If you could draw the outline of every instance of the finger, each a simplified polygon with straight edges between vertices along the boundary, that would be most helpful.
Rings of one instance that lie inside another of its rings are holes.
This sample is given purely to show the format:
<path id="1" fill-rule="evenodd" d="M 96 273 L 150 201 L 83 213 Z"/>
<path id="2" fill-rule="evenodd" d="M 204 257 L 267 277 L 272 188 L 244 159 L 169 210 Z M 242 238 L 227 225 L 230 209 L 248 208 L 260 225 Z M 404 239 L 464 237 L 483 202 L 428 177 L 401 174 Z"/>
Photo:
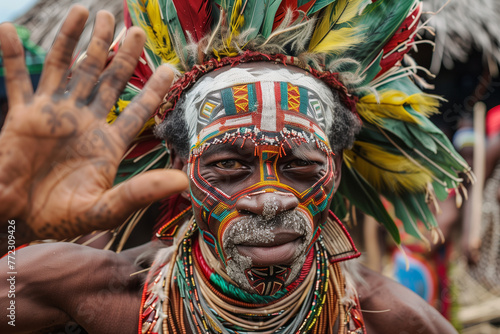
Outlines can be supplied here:
<path id="1" fill-rule="evenodd" d="M 87 100 L 90 93 L 95 86 L 96 82 L 104 67 L 107 59 L 110 45 L 113 39 L 114 31 L 114 18 L 112 14 L 101 10 L 97 14 L 92 37 L 86 54 L 86 58 L 79 64 L 73 73 L 70 84 L 68 88 L 77 101 L 84 102 Z"/>
<path id="2" fill-rule="evenodd" d="M 52 94 L 56 92 L 63 92 L 65 89 L 68 69 L 72 60 L 74 49 L 85 26 L 88 16 L 88 10 L 81 5 L 75 5 L 70 10 L 59 32 L 51 49 L 47 55 L 46 59 L 36 94 Z"/>
<path id="3" fill-rule="evenodd" d="M 96 96 L 90 105 L 91 109 L 103 116 L 107 115 L 109 111 L 116 101 L 119 95 L 124 89 L 126 84 L 133 72 L 141 55 L 146 36 L 142 29 L 137 27 L 133 27 L 128 30 L 127 35 L 120 49 L 109 66 L 100 77 L 100 82 Z"/>
<path id="4" fill-rule="evenodd" d="M 8 101 L 11 107 L 15 105 L 29 103 L 33 97 L 33 88 L 29 74 L 25 64 L 24 49 L 18 37 L 15 27 L 9 23 L 0 24 L 0 46 L 3 53 L 3 59 L 5 71 L 5 82 Z"/>
<path id="5" fill-rule="evenodd" d="M 151 116 L 166 95 L 172 83 L 174 75 L 172 70 L 166 66 L 160 66 L 149 80 L 139 95 L 135 97 L 131 103 L 127 107 L 119 116 L 113 125 L 114 129 L 118 132 L 124 143 L 127 145 L 133 140 L 144 124 Z"/>
<path id="6" fill-rule="evenodd" d="M 152 170 L 136 176 L 107 191 L 102 198 L 100 203 L 106 207 L 106 211 L 101 208 L 95 208 L 97 212 L 107 211 L 110 214 L 100 223 L 107 226 L 99 226 L 100 229 L 112 228 L 121 223 L 132 213 L 154 202 L 176 193 L 184 191 L 188 186 L 188 179 L 186 174 L 179 170 L 170 170 L 163 169 L 159 170 Z"/>

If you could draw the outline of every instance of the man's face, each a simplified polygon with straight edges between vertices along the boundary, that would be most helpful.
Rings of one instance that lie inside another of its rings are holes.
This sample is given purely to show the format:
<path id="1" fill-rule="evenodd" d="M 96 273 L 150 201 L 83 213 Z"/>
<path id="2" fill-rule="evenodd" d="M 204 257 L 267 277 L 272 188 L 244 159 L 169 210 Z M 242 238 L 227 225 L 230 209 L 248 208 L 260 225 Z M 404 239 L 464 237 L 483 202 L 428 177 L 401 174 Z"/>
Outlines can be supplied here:
<path id="1" fill-rule="evenodd" d="M 229 276 L 243 288 L 251 291 L 256 269 L 279 271 L 284 283 L 296 277 L 302 267 L 309 249 L 319 235 L 319 227 L 326 222 L 328 210 L 339 174 L 340 157 L 334 156 L 316 119 L 310 115 L 261 103 L 254 111 L 239 115 L 223 115 L 210 122 L 199 133 L 197 143 L 191 153 L 189 169 L 191 184 L 191 195 L 195 218 L 200 228 L 204 240 L 224 265 Z M 277 291 L 264 291 L 256 291 L 262 294 L 272 294 Z"/>

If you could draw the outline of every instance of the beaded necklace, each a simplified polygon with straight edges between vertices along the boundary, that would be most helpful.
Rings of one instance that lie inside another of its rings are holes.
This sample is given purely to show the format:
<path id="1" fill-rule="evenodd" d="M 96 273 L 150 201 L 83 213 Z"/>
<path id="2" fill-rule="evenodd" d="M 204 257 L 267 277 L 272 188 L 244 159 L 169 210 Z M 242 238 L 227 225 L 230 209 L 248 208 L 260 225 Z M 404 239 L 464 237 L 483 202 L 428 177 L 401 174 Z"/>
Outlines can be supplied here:
<path id="1" fill-rule="evenodd" d="M 254 293 L 250 293 L 238 287 L 224 271 L 221 264 L 212 253 L 205 242 L 200 237 L 194 240 L 193 249 L 193 253 L 195 261 L 195 265 L 202 274 L 200 276 L 205 280 L 209 280 L 208 286 L 214 291 L 220 291 L 221 298 L 229 298 L 230 302 L 245 307 L 257 307 L 261 305 L 270 305 L 275 303 L 283 297 L 294 292 L 297 287 L 303 283 L 306 278 L 310 279 L 309 274 L 315 257 L 312 251 L 309 252 L 303 265 L 299 277 L 286 287 L 279 290 L 273 295 L 262 295 Z"/>
<path id="2" fill-rule="evenodd" d="M 339 326 L 338 333 L 365 333 L 359 303 L 354 295 L 355 302 L 346 304 L 341 303 L 346 291 L 346 284 L 338 263 L 328 263 L 329 253 L 324 243 L 331 239 L 324 240 L 320 237 L 309 254 L 298 279 L 273 296 L 257 296 L 255 301 L 247 296 L 252 296 L 231 283 L 230 279 L 222 271 L 218 272 L 217 265 L 203 247 L 202 241 L 198 244 L 196 223 L 191 218 L 188 229 L 183 238 L 174 246 L 172 256 L 155 270 L 145 284 L 140 315 L 139 334 L 177 333 L 187 333 L 186 328 L 191 328 L 192 332 L 205 334 L 216 333 L 238 334 L 255 333 L 261 334 L 282 333 L 311 333 L 315 334 L 332 333 L 336 321 Z M 218 274 L 213 277 L 212 272 Z"/>
<path id="3" fill-rule="evenodd" d="M 203 274 L 193 254 L 194 236 L 197 228 L 194 222 L 187 233 L 180 246 L 180 253 L 177 259 L 173 276 L 179 289 L 183 302 L 184 311 L 189 315 L 188 320 L 192 328 L 199 333 L 299 333 L 305 333 L 320 332 L 315 330 L 320 314 L 329 317 L 332 327 L 337 316 L 337 312 L 327 315 L 326 309 L 339 309 L 331 304 L 338 304 L 338 300 L 332 292 L 327 299 L 328 286 L 332 281 L 326 254 L 321 242 L 316 243 L 313 252 L 314 257 L 313 266 L 304 280 L 292 293 L 276 298 L 274 302 L 262 305 L 249 303 L 244 301 L 247 307 L 238 306 L 241 299 L 237 298 L 221 297 Z M 335 281 L 342 277 L 339 270 L 338 273 L 334 273 Z M 330 305 L 324 305 L 328 301 Z"/>

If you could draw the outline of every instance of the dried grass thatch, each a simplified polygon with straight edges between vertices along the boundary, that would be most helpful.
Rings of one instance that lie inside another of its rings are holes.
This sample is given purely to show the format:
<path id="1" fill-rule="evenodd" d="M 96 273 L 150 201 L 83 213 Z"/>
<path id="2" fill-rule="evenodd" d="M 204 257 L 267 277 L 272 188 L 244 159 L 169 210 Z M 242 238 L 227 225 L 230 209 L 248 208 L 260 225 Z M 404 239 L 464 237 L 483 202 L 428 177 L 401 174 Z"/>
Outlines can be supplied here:
<path id="1" fill-rule="evenodd" d="M 39 0 L 32 8 L 23 15 L 16 19 L 14 23 L 27 27 L 31 32 L 31 40 L 38 45 L 47 50 L 51 47 L 53 41 L 59 30 L 61 25 L 71 6 L 77 3 L 82 5 L 89 9 L 90 13 L 86 28 L 82 36 L 79 44 L 76 50 L 78 52 L 84 50 L 88 43 L 92 32 L 92 27 L 96 13 L 100 10 L 105 9 L 115 15 L 116 23 L 116 32 L 118 32 L 124 27 L 123 18 L 123 1 L 119 0 L 80 0 L 76 1 L 70 0 Z"/>

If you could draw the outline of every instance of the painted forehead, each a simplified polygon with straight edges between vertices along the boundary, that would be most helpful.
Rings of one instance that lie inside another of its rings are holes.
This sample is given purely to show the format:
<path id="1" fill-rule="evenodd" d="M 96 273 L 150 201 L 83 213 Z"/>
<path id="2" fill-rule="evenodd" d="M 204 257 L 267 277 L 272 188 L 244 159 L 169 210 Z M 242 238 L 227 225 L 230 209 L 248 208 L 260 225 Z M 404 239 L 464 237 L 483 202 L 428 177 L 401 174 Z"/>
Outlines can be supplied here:
<path id="1" fill-rule="evenodd" d="M 221 118 L 229 116 L 235 125 L 246 126 L 253 124 L 262 131 L 279 132 L 287 125 L 291 123 L 302 123 L 313 122 L 321 128 L 325 129 L 324 108 L 318 94 L 304 87 L 287 82 L 279 81 L 258 82 L 234 86 L 210 93 L 201 106 L 198 116 L 197 129 L 198 134 L 204 128 Z"/>
<path id="2" fill-rule="evenodd" d="M 287 66 L 265 63 L 240 64 L 240 65 L 207 74 L 187 93 L 181 104 L 187 121 L 191 148 L 195 148 L 208 140 L 227 133 L 246 133 L 245 138 L 252 132 L 255 137 L 263 138 L 288 137 L 308 137 L 313 133 L 318 135 L 328 145 L 324 133 L 328 133 L 333 116 L 335 101 L 331 90 L 322 82 L 303 70 Z"/>
<path id="3" fill-rule="evenodd" d="M 331 153 L 331 149 L 323 129 L 325 125 L 324 113 L 325 109 L 316 93 L 304 87 L 287 82 L 279 81 L 263 81 L 228 87 L 208 94 L 201 106 L 197 119 L 197 136 L 195 141 L 191 143 L 191 153 L 195 156 L 201 154 L 211 145 L 235 141 L 240 138 L 245 140 L 249 139 L 257 146 L 262 145 L 279 147 L 279 154 L 284 153 L 286 146 L 291 147 L 301 143 L 315 143 L 317 147 L 327 154 Z"/>

